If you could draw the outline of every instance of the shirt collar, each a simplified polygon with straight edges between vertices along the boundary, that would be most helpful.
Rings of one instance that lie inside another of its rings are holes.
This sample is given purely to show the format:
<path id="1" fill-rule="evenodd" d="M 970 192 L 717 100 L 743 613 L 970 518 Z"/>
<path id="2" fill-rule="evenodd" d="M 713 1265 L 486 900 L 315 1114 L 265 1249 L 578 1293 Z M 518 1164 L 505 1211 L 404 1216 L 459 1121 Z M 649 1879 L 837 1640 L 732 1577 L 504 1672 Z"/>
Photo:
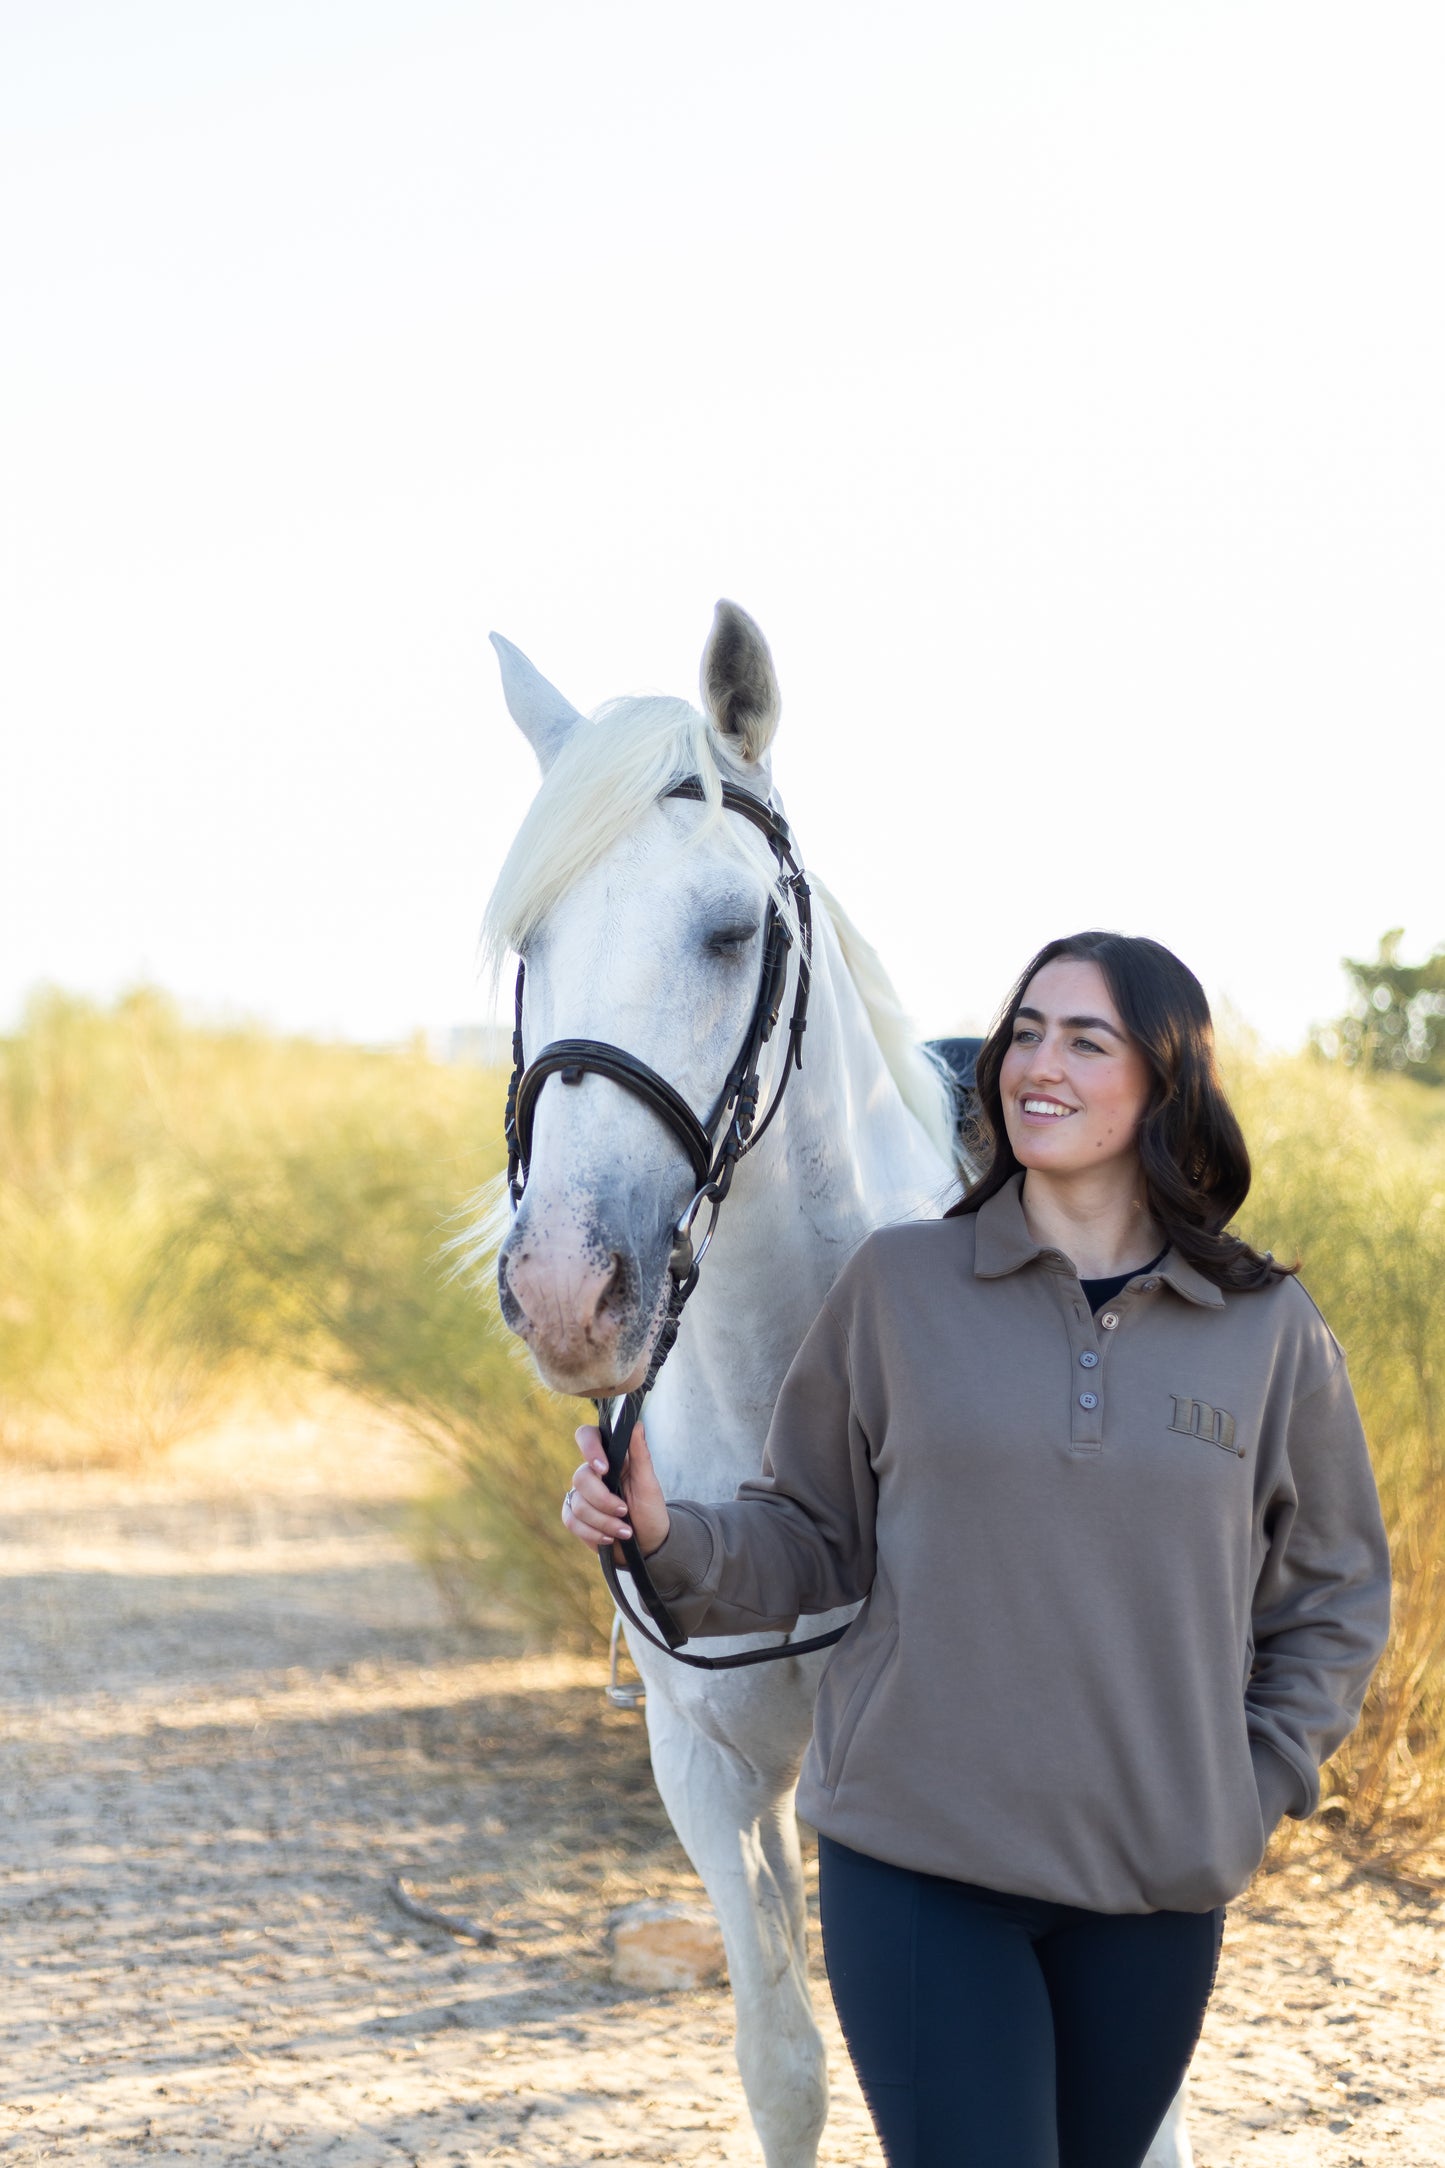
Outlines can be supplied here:
<path id="1" fill-rule="evenodd" d="M 985 1278 L 1004 1277 L 1044 1255 L 1044 1247 L 1030 1234 L 1021 1203 L 1022 1174 L 1016 1171 L 1001 1190 L 983 1204 L 975 1215 L 976 1231 L 975 1276 Z M 1218 1309 L 1225 1306 L 1220 1289 L 1172 1247 L 1155 1271 L 1178 1295 L 1198 1306 Z"/>
<path id="2" fill-rule="evenodd" d="M 1199 1306 L 1217 1309 L 1225 1307 L 1224 1295 L 1217 1285 L 1191 1264 L 1176 1249 L 1171 1248 L 1158 1268 L 1158 1276 L 1184 1297 Z"/>
<path id="3" fill-rule="evenodd" d="M 977 1277 L 992 1278 L 1005 1276 L 1039 1257 L 1043 1248 L 1031 1235 L 1022 1210 L 1021 1197 L 1022 1175 L 1016 1171 L 996 1194 L 985 1202 L 974 1215 L 977 1232 L 974 1270 Z"/>

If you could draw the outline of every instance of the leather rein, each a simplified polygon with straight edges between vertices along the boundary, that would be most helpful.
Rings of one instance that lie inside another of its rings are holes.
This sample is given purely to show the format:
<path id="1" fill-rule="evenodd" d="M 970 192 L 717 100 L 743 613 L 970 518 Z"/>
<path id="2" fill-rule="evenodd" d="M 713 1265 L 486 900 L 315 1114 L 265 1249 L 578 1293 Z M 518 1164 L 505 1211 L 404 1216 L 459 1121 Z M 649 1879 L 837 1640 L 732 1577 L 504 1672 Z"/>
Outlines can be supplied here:
<path id="1" fill-rule="evenodd" d="M 521 1034 L 526 962 L 519 961 L 515 995 L 513 1066 L 505 1110 L 508 1191 L 514 1213 L 521 1203 L 529 1165 L 537 1100 L 548 1077 L 575 1086 L 588 1073 L 603 1076 L 637 1096 L 663 1121 L 689 1160 L 697 1187 L 676 1228 L 668 1268 L 671 1284 L 666 1312 L 642 1387 L 625 1395 L 614 1421 L 611 1401 L 595 1401 L 610 1490 L 622 1497 L 622 1473 L 641 1408 L 677 1338 L 683 1310 L 693 1290 L 739 1161 L 759 1143 L 779 1108 L 792 1070 L 800 1067 L 811 980 L 811 894 L 784 816 L 753 795 L 723 781 L 722 805 L 747 819 L 768 838 L 779 872 L 768 902 L 759 987 L 746 1037 L 706 1121 L 700 1121 L 674 1087 L 649 1066 L 623 1049 L 592 1039 L 555 1040 L 527 1063 Z M 799 1641 L 712 1657 L 684 1652 L 686 1636 L 655 1588 L 634 1535 L 621 1543 L 625 1565 L 651 1626 L 640 1616 L 623 1590 L 610 1547 L 599 1552 L 599 1561 L 614 1603 L 645 1639 L 680 1663 L 704 1670 L 732 1669 L 803 1654 L 837 1643 L 847 1626 Z M 762 1120 L 758 1120 L 761 1056 L 779 1021 L 793 939 L 781 903 L 790 894 L 796 911 L 799 954 L 794 1002 L 781 1072 Z M 663 793 L 663 797 L 706 801 L 702 780 L 690 775 Z M 693 1237 L 704 1206 L 710 1215 L 700 1241 Z"/>

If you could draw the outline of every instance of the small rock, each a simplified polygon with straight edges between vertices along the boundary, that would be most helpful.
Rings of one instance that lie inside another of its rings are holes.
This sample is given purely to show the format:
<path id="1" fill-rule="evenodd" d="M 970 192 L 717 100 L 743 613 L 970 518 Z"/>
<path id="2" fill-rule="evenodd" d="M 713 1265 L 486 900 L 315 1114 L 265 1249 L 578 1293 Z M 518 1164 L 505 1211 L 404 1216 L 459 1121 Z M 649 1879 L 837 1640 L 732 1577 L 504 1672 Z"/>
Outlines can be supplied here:
<path id="1" fill-rule="evenodd" d="M 632 1905 L 614 1915 L 612 1923 L 612 1977 L 617 1984 L 651 1990 L 694 1988 L 720 1981 L 726 1976 L 723 1938 L 714 1913 L 704 1908 L 645 1902 Z"/>

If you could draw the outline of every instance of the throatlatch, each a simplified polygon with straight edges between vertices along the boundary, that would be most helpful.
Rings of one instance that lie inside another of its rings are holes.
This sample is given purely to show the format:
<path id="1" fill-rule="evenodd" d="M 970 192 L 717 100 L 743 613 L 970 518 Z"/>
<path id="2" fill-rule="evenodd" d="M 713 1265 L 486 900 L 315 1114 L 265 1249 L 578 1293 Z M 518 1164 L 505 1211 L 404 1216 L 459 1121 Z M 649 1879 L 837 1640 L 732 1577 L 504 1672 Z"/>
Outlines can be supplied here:
<path id="1" fill-rule="evenodd" d="M 516 984 L 512 1071 L 505 1110 L 509 1194 L 514 1212 L 520 1205 L 529 1165 L 537 1097 L 550 1075 L 576 1082 L 585 1073 L 601 1074 L 639 1097 L 664 1122 L 689 1158 L 698 1187 L 676 1227 L 669 1267 L 671 1286 L 667 1308 L 643 1385 L 624 1396 L 614 1418 L 612 1401 L 596 1402 L 610 1490 L 622 1497 L 622 1470 L 644 1402 L 677 1338 L 680 1322 L 739 1162 L 762 1138 L 778 1110 L 792 1069 L 800 1068 L 811 978 L 811 894 L 783 815 L 751 794 L 723 781 L 722 804 L 752 822 L 766 836 L 778 861 L 778 880 L 769 897 L 758 994 L 745 1040 L 706 1122 L 700 1122 L 674 1087 L 635 1056 L 607 1043 L 582 1038 L 552 1042 L 527 1064 L 521 1031 L 526 964 L 519 962 Z M 680 1663 L 706 1670 L 732 1669 L 805 1654 L 840 1641 L 848 1625 L 800 1641 L 713 1657 L 686 1653 L 686 1637 L 651 1580 L 635 1536 L 622 1541 L 624 1564 L 652 1627 L 642 1619 L 621 1587 L 618 1566 L 607 1547 L 598 1556 L 615 1605 L 647 1640 Z M 781 1073 L 762 1121 L 757 1120 L 762 1053 L 779 1021 L 793 939 L 780 901 L 785 892 L 793 899 L 799 935 L 795 997 Z M 702 778 L 690 775 L 662 794 L 670 798 L 706 800 Z M 696 1225 L 705 1205 L 710 1213 L 700 1241 L 695 1240 Z"/>

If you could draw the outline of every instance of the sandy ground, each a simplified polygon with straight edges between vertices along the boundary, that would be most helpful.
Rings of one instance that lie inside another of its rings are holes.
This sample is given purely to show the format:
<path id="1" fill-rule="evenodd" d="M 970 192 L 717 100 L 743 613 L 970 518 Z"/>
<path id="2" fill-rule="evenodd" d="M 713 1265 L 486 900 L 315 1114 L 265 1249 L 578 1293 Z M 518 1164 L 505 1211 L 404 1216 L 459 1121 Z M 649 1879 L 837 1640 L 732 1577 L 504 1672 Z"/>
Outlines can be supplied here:
<path id="1" fill-rule="evenodd" d="M 606 1916 L 635 1896 L 699 1896 L 650 1788 L 641 1721 L 603 1704 L 603 1661 L 526 1655 L 505 1633 L 452 1626 L 404 1545 L 406 1507 L 423 1475 L 398 1441 L 350 1416 L 235 1426 L 146 1476 L 0 1470 L 0 1645 L 4 1652 L 0 1792 L 8 1838 L 0 1887 L 0 2153 L 10 2162 L 132 2160 L 369 2164 L 663 2162 L 701 2168 L 758 2161 L 732 2063 L 729 2002 L 721 1991 L 639 1997 L 609 1984 Z M 1265 1876 L 1231 1909 L 1216 1990 L 1194 2066 L 1192 2126 L 1200 2168 L 1420 2168 L 1445 2161 L 1445 1916 L 1430 1896 L 1355 1875 L 1316 1849 Z M 879 2159 L 818 1978 L 837 2080 L 825 2161 L 874 2168 Z M 385 1893 L 396 1870 L 443 1908 L 493 1923 L 500 1939 L 487 1951 L 405 1919 Z"/>

